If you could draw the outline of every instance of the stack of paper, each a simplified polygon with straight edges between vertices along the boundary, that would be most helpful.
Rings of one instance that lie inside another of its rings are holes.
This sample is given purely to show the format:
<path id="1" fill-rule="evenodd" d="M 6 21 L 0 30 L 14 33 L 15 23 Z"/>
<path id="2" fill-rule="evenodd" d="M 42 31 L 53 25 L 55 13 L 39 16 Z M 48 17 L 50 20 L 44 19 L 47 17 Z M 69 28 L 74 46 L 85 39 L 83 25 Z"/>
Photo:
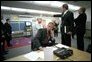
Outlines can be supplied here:
<path id="1" fill-rule="evenodd" d="M 53 47 L 47 47 L 45 48 L 44 49 L 44 60 L 47 61 L 52 61 L 53 59 Z"/>
<path id="2" fill-rule="evenodd" d="M 55 45 L 60 48 L 65 47 L 63 48 L 68 48 L 70 47 L 60 44 Z"/>
<path id="3" fill-rule="evenodd" d="M 38 58 L 44 59 L 44 52 L 43 51 L 37 52 L 39 51 L 33 51 L 23 56 L 25 57 L 32 61 L 34 61 L 38 60 Z"/>

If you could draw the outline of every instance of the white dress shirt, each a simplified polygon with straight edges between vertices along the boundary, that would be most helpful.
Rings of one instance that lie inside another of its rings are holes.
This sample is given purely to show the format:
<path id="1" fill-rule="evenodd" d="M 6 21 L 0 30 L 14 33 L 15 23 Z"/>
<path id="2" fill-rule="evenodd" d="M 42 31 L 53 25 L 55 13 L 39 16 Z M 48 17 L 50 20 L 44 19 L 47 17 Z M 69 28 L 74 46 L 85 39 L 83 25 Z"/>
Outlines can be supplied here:
<path id="1" fill-rule="evenodd" d="M 69 10 L 66 10 L 63 15 L 64 16 L 68 11 Z"/>

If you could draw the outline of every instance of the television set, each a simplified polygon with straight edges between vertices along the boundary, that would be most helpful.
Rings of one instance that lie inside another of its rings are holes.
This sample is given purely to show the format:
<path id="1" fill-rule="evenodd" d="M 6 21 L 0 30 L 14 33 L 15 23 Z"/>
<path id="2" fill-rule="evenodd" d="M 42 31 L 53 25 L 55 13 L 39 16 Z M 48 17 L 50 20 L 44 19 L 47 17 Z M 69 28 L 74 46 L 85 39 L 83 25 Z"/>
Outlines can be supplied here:
<path id="1" fill-rule="evenodd" d="M 31 22 L 26 22 L 26 26 L 30 26 L 31 24 Z"/>

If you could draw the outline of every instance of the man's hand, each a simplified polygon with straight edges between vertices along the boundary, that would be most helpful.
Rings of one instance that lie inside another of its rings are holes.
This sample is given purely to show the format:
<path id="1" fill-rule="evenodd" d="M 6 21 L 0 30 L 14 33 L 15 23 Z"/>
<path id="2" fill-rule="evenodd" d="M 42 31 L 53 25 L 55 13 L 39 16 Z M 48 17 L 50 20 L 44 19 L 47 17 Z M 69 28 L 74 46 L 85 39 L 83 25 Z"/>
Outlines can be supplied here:
<path id="1" fill-rule="evenodd" d="M 43 48 L 41 47 L 38 48 L 40 49 L 38 50 L 43 51 Z"/>
<path id="2" fill-rule="evenodd" d="M 51 30 L 51 37 L 54 37 L 54 32 L 55 31 Z"/>

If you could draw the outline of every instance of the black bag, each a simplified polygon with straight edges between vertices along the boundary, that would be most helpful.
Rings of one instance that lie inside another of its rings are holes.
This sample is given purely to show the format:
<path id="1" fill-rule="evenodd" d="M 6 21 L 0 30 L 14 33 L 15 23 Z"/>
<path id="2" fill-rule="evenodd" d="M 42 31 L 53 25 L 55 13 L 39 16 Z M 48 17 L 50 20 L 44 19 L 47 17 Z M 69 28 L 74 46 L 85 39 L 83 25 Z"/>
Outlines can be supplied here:
<path id="1" fill-rule="evenodd" d="M 73 50 L 68 49 L 63 47 L 64 48 L 58 48 L 57 50 L 53 51 L 54 54 L 62 59 L 65 59 L 73 55 Z"/>

